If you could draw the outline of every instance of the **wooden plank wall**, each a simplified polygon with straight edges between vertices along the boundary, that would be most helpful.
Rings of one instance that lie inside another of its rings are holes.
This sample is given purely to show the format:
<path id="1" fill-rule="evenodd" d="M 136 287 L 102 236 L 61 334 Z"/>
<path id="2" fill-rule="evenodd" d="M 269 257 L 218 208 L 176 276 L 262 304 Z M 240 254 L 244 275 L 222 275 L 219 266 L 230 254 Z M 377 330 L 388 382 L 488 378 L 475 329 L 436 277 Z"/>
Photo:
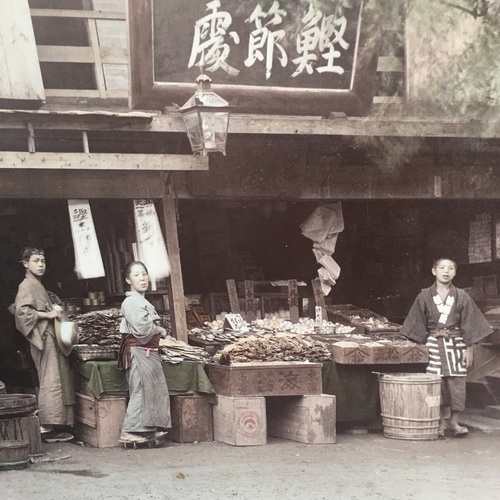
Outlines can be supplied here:
<path id="1" fill-rule="evenodd" d="M 62 23 L 66 19 L 80 19 L 85 23 L 89 42 L 88 46 L 74 46 L 69 44 L 65 45 L 38 45 L 38 54 L 40 63 L 60 63 L 64 64 L 77 63 L 91 64 L 94 70 L 95 84 L 87 83 L 87 88 L 74 89 L 60 88 L 45 88 L 47 97 L 52 98 L 99 99 L 128 99 L 128 56 L 127 25 L 125 7 L 125 0 L 83 0 L 84 10 L 46 9 L 30 9 L 32 17 L 58 18 Z"/>
<path id="2" fill-rule="evenodd" d="M 28 0 L 2 0 L 0 22 L 0 107 L 13 107 L 23 105 L 30 107 L 39 107 L 45 98 L 42 76 L 38 59 L 33 28 L 29 14 Z"/>

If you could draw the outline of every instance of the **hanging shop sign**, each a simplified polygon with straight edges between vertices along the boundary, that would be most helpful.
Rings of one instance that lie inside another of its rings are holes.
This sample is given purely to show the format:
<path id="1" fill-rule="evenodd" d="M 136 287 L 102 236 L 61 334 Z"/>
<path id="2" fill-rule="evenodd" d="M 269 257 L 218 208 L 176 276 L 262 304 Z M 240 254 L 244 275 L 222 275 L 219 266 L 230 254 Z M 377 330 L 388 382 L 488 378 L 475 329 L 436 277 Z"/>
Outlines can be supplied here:
<path id="1" fill-rule="evenodd" d="M 68 199 L 68 206 L 72 236 L 75 254 L 75 269 L 78 279 L 88 279 L 104 277 L 105 273 L 101 254 L 97 238 L 90 205 L 88 200 L 76 200 Z"/>
<path id="2" fill-rule="evenodd" d="M 164 238 L 161 229 L 155 206 L 152 200 L 142 199 L 134 200 L 134 218 L 136 231 L 138 258 L 147 266 L 152 281 L 168 277 L 170 274 L 171 269 Z"/>
<path id="3" fill-rule="evenodd" d="M 212 79 L 214 89 L 228 100 L 234 100 L 240 112 L 254 112 L 323 115 L 330 112 L 344 112 L 348 114 L 366 114 L 373 96 L 380 28 L 380 9 L 376 0 L 239 0 L 129 0 L 132 100 L 132 107 L 161 109 L 175 102 L 184 102 L 193 92 L 193 82 L 201 70 Z"/>

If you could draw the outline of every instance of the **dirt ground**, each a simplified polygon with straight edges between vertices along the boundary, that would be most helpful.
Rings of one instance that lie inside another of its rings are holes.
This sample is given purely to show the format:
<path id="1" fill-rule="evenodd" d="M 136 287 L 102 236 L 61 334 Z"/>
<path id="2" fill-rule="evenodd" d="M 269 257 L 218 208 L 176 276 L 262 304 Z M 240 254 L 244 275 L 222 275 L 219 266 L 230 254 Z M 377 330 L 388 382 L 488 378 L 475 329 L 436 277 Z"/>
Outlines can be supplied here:
<path id="1" fill-rule="evenodd" d="M 269 437 L 267 446 L 237 447 L 215 442 L 192 444 L 165 443 L 163 447 L 128 450 L 119 448 L 97 449 L 72 443 L 45 444 L 43 461 L 31 464 L 27 469 L 0 471 L 0 497 L 5 500 L 128 499 L 160 500 L 197 499 L 215 500 L 232 498 L 241 500 L 308 499 L 372 499 L 450 500 L 478 498 L 500 498 L 500 434 L 473 432 L 467 438 L 432 441 L 409 441 L 385 438 L 380 432 L 360 435 L 339 434 L 335 445 L 307 445 Z"/>

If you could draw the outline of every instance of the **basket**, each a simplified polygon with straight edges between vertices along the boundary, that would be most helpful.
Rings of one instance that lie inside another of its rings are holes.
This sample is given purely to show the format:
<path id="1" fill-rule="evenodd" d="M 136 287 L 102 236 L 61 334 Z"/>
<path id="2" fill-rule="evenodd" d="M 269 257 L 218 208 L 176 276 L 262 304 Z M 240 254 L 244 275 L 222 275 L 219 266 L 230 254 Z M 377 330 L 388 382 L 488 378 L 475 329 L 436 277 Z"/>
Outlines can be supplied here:
<path id="1" fill-rule="evenodd" d="M 83 361 L 97 361 L 116 360 L 118 356 L 119 346 L 115 345 L 106 346 L 96 345 L 92 345 L 78 344 L 73 347 L 72 355 L 78 360 Z"/>

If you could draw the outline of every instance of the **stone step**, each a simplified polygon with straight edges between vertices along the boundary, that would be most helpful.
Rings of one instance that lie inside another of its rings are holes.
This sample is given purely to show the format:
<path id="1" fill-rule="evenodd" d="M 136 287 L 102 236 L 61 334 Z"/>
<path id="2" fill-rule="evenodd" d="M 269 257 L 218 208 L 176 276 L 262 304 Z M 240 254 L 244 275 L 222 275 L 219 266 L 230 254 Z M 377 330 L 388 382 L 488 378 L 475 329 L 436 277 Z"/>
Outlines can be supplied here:
<path id="1" fill-rule="evenodd" d="M 500 419 L 500 405 L 490 405 L 485 407 L 485 416 L 490 418 L 499 419 Z"/>
<path id="2" fill-rule="evenodd" d="M 485 416 L 485 411 L 467 410 L 463 412 L 459 420 L 460 424 L 467 426 L 470 430 L 479 431 L 490 434 L 491 433 L 500 434 L 500 419 L 492 418 Z"/>

